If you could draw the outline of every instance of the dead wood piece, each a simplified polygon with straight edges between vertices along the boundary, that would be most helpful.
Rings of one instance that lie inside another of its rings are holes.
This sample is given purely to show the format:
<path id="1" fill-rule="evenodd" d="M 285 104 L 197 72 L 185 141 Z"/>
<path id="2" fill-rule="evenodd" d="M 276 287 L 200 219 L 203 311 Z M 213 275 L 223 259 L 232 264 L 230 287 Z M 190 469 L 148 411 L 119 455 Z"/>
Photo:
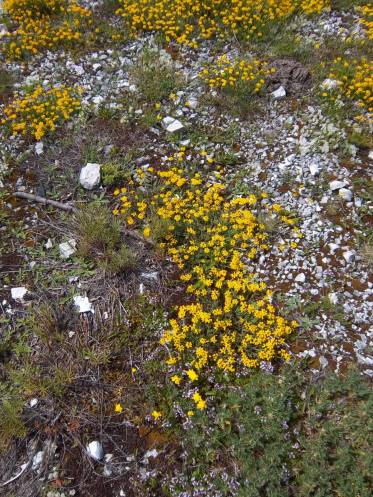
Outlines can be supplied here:
<path id="1" fill-rule="evenodd" d="M 17 198 L 22 198 L 28 200 L 46 205 L 51 205 L 62 210 L 71 212 L 75 212 L 76 210 L 73 206 L 39 196 L 28 193 L 22 192 L 15 192 L 14 191 L 13 196 Z"/>

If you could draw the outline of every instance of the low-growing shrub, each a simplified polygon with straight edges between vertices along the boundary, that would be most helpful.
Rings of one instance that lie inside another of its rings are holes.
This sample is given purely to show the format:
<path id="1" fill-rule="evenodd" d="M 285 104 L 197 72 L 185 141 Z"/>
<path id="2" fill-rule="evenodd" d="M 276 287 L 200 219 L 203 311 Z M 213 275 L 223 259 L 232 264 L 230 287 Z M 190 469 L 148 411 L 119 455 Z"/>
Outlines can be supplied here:
<path id="1" fill-rule="evenodd" d="M 288 497 L 292 496 L 313 497 L 348 497 L 352 495 L 368 497 L 372 482 L 373 460 L 369 447 L 373 441 L 369 414 L 372 408 L 373 396 L 368 383 L 354 370 L 349 371 L 345 378 L 330 374 L 318 380 L 307 379 L 305 370 L 297 366 L 285 368 L 278 376 L 262 372 L 255 372 L 239 386 L 223 388 L 216 395 L 216 408 L 210 413 L 198 412 L 181 431 L 189 476 L 194 486 L 205 485 L 211 495 L 250 497 Z M 187 491 L 190 484 L 186 482 L 179 490 Z M 205 475 L 215 475 L 206 485 Z"/>
<path id="2" fill-rule="evenodd" d="M 107 206 L 94 202 L 85 206 L 76 213 L 74 225 L 76 235 L 78 239 L 78 252 L 81 257 L 88 259 L 101 266 L 106 271 L 110 273 L 116 274 L 135 270 L 138 266 L 139 259 L 139 255 L 122 240 L 120 220 L 112 215 L 110 210 Z"/>
<path id="3" fill-rule="evenodd" d="M 132 68 L 130 72 L 132 80 L 138 88 L 142 96 L 146 101 L 151 103 L 158 102 L 167 97 L 181 85 L 182 79 L 176 70 L 169 55 L 165 52 L 161 52 L 153 48 L 146 47 L 141 53 L 138 60 Z"/>
<path id="4" fill-rule="evenodd" d="M 3 6 L 5 11 L 9 16 L 12 23 L 12 29 L 5 36 L 5 50 L 11 58 L 21 58 L 27 55 L 33 55 L 44 49 L 49 49 L 62 44 L 69 44 L 84 41 L 84 31 L 93 23 L 91 11 L 79 5 L 78 1 L 72 0 L 5 0 Z"/>
<path id="5" fill-rule="evenodd" d="M 19 135 L 40 140 L 43 138 L 46 133 L 55 131 L 57 125 L 64 121 L 69 119 L 80 107 L 79 89 L 62 86 L 45 89 L 40 85 L 34 89 L 25 91 L 24 93 L 15 95 L 15 98 L 3 109 L 4 117 L 0 122 L 8 131 L 11 135 L 15 136 Z"/>
<path id="6" fill-rule="evenodd" d="M 281 0 L 275 1 L 259 0 L 217 0 L 213 2 L 206 0 L 160 0 L 155 5 L 153 0 L 118 0 L 121 6 L 116 12 L 123 18 L 126 29 L 134 35 L 144 31 L 156 31 L 161 33 L 167 41 L 176 40 L 174 41 L 196 47 L 199 39 L 209 39 L 215 36 L 222 38 L 229 36 L 234 36 L 242 39 L 261 38 L 275 25 L 287 19 L 292 15 L 299 12 L 309 15 L 314 14 L 319 14 L 325 9 L 330 7 L 330 0 Z"/>
<path id="7" fill-rule="evenodd" d="M 211 64 L 204 68 L 200 74 L 200 77 L 212 91 L 217 92 L 219 96 L 214 100 L 217 104 L 227 108 L 230 112 L 239 114 L 243 116 L 252 108 L 256 109 L 255 99 L 258 95 L 262 94 L 269 76 L 275 72 L 275 69 L 270 67 L 267 62 L 257 59 L 247 60 L 240 58 L 231 60 L 225 55 L 219 57 Z"/>
<path id="8" fill-rule="evenodd" d="M 22 419 L 23 403 L 21 399 L 9 398 L 11 399 L 2 398 L 0 405 L 0 451 L 6 449 L 10 442 L 15 438 L 21 438 L 25 436 L 27 432 L 26 427 Z"/>
<path id="9" fill-rule="evenodd" d="M 351 107 L 352 113 L 356 120 L 364 122 L 371 122 L 373 115 L 372 95 L 373 81 L 373 62 L 365 58 L 349 60 L 338 57 L 333 60 L 327 80 L 322 85 L 321 93 L 324 100 L 329 106 L 340 108 L 347 104 Z"/>
<path id="10" fill-rule="evenodd" d="M 258 223 L 258 213 L 263 210 L 278 218 L 284 234 L 288 226 L 289 238 L 298 238 L 299 234 L 292 218 L 288 216 L 278 204 L 271 205 L 265 195 L 232 196 L 222 177 L 218 173 L 206 177 L 198 172 L 188 171 L 188 167 L 172 166 L 173 160 L 180 164 L 184 152 L 180 152 L 168 162 L 170 169 L 139 169 L 125 187 L 114 192 L 118 199 L 118 205 L 113 211 L 115 215 L 120 215 L 129 226 L 143 231 L 144 236 L 152 237 L 151 223 L 157 218 L 165 221 L 163 239 L 157 244 L 171 259 L 179 270 L 179 279 L 186 287 L 186 299 L 189 303 L 177 305 L 161 340 L 169 355 L 167 362 L 171 381 L 180 391 L 180 396 L 187 395 L 194 406 L 200 409 L 206 408 L 206 398 L 200 394 L 214 389 L 215 385 L 233 379 L 238 375 L 247 375 L 263 361 L 271 362 L 277 358 L 288 359 L 290 354 L 286 351 L 286 339 L 298 325 L 283 318 L 271 302 L 272 293 L 256 274 L 246 270 L 247 263 L 254 260 L 263 251 L 270 250 L 268 235 L 263 224 Z M 191 409 L 183 399 L 184 407 Z"/>

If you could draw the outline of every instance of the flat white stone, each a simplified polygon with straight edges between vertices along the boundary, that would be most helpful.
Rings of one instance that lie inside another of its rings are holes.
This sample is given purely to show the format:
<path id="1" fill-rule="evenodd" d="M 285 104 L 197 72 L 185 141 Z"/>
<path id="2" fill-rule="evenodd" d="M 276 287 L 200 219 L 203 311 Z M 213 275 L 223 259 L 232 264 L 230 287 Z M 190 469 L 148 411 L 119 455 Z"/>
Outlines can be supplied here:
<path id="1" fill-rule="evenodd" d="M 352 263 L 355 259 L 356 255 L 355 252 L 351 251 L 347 251 L 343 253 L 343 256 L 347 263 Z"/>
<path id="2" fill-rule="evenodd" d="M 60 243 L 59 246 L 60 254 L 60 258 L 64 259 L 68 259 L 70 257 L 76 252 L 76 240 L 74 239 L 70 239 L 66 242 Z"/>
<path id="3" fill-rule="evenodd" d="M 346 188 L 341 188 L 338 193 L 339 196 L 348 202 L 352 201 L 353 195 L 352 191 Z"/>
<path id="4" fill-rule="evenodd" d="M 328 244 L 331 252 L 333 253 L 341 247 L 337 244 L 333 243 L 330 243 Z"/>
<path id="5" fill-rule="evenodd" d="M 86 447 L 88 455 L 93 459 L 97 461 L 98 461 L 102 460 L 104 456 L 104 452 L 101 443 L 97 441 L 92 441 Z"/>
<path id="6" fill-rule="evenodd" d="M 275 99 L 280 99 L 286 97 L 286 91 L 284 87 L 282 86 L 280 86 L 280 87 L 271 93 L 272 98 Z"/>
<path id="7" fill-rule="evenodd" d="M 336 293 L 330 293 L 328 296 L 330 302 L 334 305 L 336 305 L 338 302 L 338 297 Z"/>
<path id="8" fill-rule="evenodd" d="M 304 283 L 306 279 L 305 274 L 303 273 L 298 274 L 295 278 L 294 281 Z"/>
<path id="9" fill-rule="evenodd" d="M 44 246 L 45 246 L 46 249 L 50 249 L 53 248 L 53 243 L 51 239 L 49 237 L 48 239 Z"/>
<path id="10" fill-rule="evenodd" d="M 104 97 L 99 95 L 98 95 L 96 96 L 92 99 L 92 102 L 97 105 L 99 105 L 104 101 Z"/>
<path id="11" fill-rule="evenodd" d="M 167 131 L 171 133 L 175 132 L 184 128 L 184 125 L 178 120 L 170 116 L 166 116 L 162 121 L 163 126 L 166 130 Z"/>
<path id="12" fill-rule="evenodd" d="M 73 299 L 74 303 L 77 308 L 79 313 L 84 313 L 89 312 L 94 313 L 93 304 L 89 301 L 88 297 L 83 297 L 79 295 L 73 297 Z"/>
<path id="13" fill-rule="evenodd" d="M 100 173 L 101 165 L 96 163 L 87 163 L 87 165 L 81 169 L 80 176 L 79 180 L 82 187 L 88 190 L 91 190 L 98 186 L 100 182 Z"/>
<path id="14" fill-rule="evenodd" d="M 33 458 L 32 463 L 32 468 L 35 469 L 39 467 L 43 461 L 44 455 L 44 451 L 38 451 Z"/>
<path id="15" fill-rule="evenodd" d="M 343 180 L 342 181 L 338 180 L 334 180 L 329 183 L 329 186 L 330 190 L 334 191 L 339 190 L 347 185 L 347 182 Z"/>
<path id="16" fill-rule="evenodd" d="M 194 110 L 198 107 L 198 101 L 195 97 L 191 97 L 186 103 L 186 105 L 190 108 Z"/>
<path id="17" fill-rule="evenodd" d="M 317 176 L 320 172 L 320 168 L 317 164 L 313 163 L 309 165 L 309 169 L 312 176 Z"/>
<path id="18" fill-rule="evenodd" d="M 37 142 L 35 146 L 35 151 L 37 155 L 41 155 L 43 152 L 44 145 L 43 142 Z"/>
<path id="19" fill-rule="evenodd" d="M 11 289 L 11 295 L 13 300 L 19 301 L 23 301 L 24 296 L 26 295 L 28 291 L 27 288 L 23 287 L 16 287 Z"/>

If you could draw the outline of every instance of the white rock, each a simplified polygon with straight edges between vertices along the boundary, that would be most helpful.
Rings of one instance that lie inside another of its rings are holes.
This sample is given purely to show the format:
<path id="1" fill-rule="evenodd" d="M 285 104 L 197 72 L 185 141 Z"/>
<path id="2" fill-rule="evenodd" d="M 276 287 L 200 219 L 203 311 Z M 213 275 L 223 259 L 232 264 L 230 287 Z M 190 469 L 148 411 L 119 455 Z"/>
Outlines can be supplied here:
<path id="1" fill-rule="evenodd" d="M 85 72 L 83 67 L 80 65 L 73 65 L 72 68 L 74 70 L 77 75 L 82 76 L 84 73 Z"/>
<path id="2" fill-rule="evenodd" d="M 157 449 L 151 449 L 153 450 L 148 450 L 144 455 L 143 460 L 143 462 L 146 466 L 149 462 L 149 458 L 155 458 L 157 457 L 159 453 L 158 453 Z"/>
<path id="3" fill-rule="evenodd" d="M 303 273 L 298 274 L 295 278 L 294 281 L 304 283 L 306 279 L 305 274 Z"/>
<path id="4" fill-rule="evenodd" d="M 334 191 L 339 190 L 347 185 L 346 181 L 344 181 L 334 180 L 329 183 L 329 186 L 330 190 Z"/>
<path id="5" fill-rule="evenodd" d="M 96 163 L 87 163 L 87 165 L 81 169 L 80 176 L 79 180 L 82 187 L 88 190 L 91 190 L 97 186 L 100 182 L 100 173 L 101 165 Z"/>
<path id="6" fill-rule="evenodd" d="M 8 30 L 5 24 L 0 24 L 0 38 L 4 36 L 4 35 L 8 33 Z M 0 12 L 1 14 L 1 10 L 0 8 Z"/>
<path id="7" fill-rule="evenodd" d="M 67 259 L 76 252 L 76 240 L 74 239 L 70 239 L 66 242 L 64 242 L 59 244 L 60 256 L 63 259 Z"/>
<path id="8" fill-rule="evenodd" d="M 94 313 L 93 304 L 89 301 L 88 297 L 83 297 L 79 295 L 73 297 L 74 305 L 78 308 L 78 312 L 81 313 L 89 312 Z"/>
<path id="9" fill-rule="evenodd" d="M 368 155 L 368 158 L 373 161 L 373 150 L 371 150 Z"/>
<path id="10" fill-rule="evenodd" d="M 198 107 L 198 101 L 195 97 L 191 97 L 186 103 L 186 105 L 190 108 L 194 110 Z"/>
<path id="11" fill-rule="evenodd" d="M 184 126 L 180 121 L 175 119 L 175 121 L 169 125 L 167 126 L 166 130 L 171 133 L 178 131 L 184 128 Z"/>
<path id="12" fill-rule="evenodd" d="M 97 441 L 93 441 L 88 444 L 86 448 L 87 450 L 87 454 L 92 458 L 97 461 L 98 461 L 102 460 L 104 456 L 104 452 L 101 444 Z"/>
<path id="13" fill-rule="evenodd" d="M 331 252 L 333 253 L 341 247 L 337 244 L 333 243 L 330 243 L 328 244 Z"/>
<path id="14" fill-rule="evenodd" d="M 170 116 L 166 116 L 162 121 L 163 127 L 169 132 L 175 132 L 184 128 L 184 125 L 178 120 Z"/>
<path id="15" fill-rule="evenodd" d="M 139 275 L 144 279 L 149 280 L 151 280 L 158 281 L 159 273 L 156 271 L 152 271 L 154 272 L 144 272 Z"/>
<path id="16" fill-rule="evenodd" d="M 43 461 L 44 455 L 44 451 L 38 451 L 33 458 L 32 463 L 32 469 L 35 469 L 39 467 Z"/>
<path id="17" fill-rule="evenodd" d="M 43 142 L 37 142 L 35 146 L 35 151 L 37 155 L 41 155 L 43 152 L 44 145 Z"/>
<path id="18" fill-rule="evenodd" d="M 315 163 L 313 163 L 309 165 L 309 169 L 312 176 L 317 176 L 320 172 L 320 167 Z"/>
<path id="19" fill-rule="evenodd" d="M 328 297 L 330 302 L 334 305 L 336 305 L 338 302 L 338 297 L 336 293 L 329 293 Z"/>
<path id="20" fill-rule="evenodd" d="M 44 246 L 45 246 L 46 249 L 50 249 L 53 248 L 53 243 L 51 239 L 49 237 L 48 239 Z"/>
<path id="21" fill-rule="evenodd" d="M 356 255 L 355 252 L 351 251 L 345 251 L 347 252 L 343 252 L 343 256 L 347 263 L 352 263 L 355 259 Z"/>
<path id="22" fill-rule="evenodd" d="M 99 105 L 104 101 L 104 97 L 99 95 L 97 96 L 95 96 L 92 100 L 93 103 L 97 105 Z"/>
<path id="23" fill-rule="evenodd" d="M 282 86 L 279 87 L 279 88 L 271 93 L 272 98 L 276 99 L 280 99 L 286 97 L 286 91 L 284 87 Z"/>
<path id="24" fill-rule="evenodd" d="M 353 197 L 353 195 L 352 191 L 346 188 L 341 188 L 338 193 L 339 196 L 348 202 L 351 202 Z"/>
<path id="25" fill-rule="evenodd" d="M 13 299 L 14 300 L 19 301 L 23 301 L 24 296 L 26 295 L 28 291 L 27 288 L 23 287 L 16 287 L 11 289 L 11 296 Z"/>

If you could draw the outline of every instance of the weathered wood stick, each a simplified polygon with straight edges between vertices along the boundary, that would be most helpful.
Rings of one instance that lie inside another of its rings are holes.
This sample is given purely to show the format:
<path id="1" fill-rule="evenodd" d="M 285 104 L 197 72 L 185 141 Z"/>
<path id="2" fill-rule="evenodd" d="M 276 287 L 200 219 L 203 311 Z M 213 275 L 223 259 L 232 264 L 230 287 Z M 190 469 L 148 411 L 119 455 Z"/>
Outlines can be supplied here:
<path id="1" fill-rule="evenodd" d="M 56 201 L 48 199 L 47 198 L 28 193 L 22 192 L 14 192 L 13 196 L 17 198 L 22 198 L 28 200 L 46 205 L 51 205 L 62 210 L 67 211 L 74 213 L 78 210 L 72 206 Z M 146 238 L 136 231 L 124 229 L 124 234 L 144 243 L 147 245 L 154 247 L 155 245 L 154 241 L 148 238 Z"/>
<path id="2" fill-rule="evenodd" d="M 66 211 L 75 212 L 76 210 L 73 206 L 49 199 L 37 195 L 29 194 L 31 193 L 19 192 L 18 191 L 13 193 L 13 197 L 21 198 L 46 205 L 51 205 L 62 210 Z"/>

